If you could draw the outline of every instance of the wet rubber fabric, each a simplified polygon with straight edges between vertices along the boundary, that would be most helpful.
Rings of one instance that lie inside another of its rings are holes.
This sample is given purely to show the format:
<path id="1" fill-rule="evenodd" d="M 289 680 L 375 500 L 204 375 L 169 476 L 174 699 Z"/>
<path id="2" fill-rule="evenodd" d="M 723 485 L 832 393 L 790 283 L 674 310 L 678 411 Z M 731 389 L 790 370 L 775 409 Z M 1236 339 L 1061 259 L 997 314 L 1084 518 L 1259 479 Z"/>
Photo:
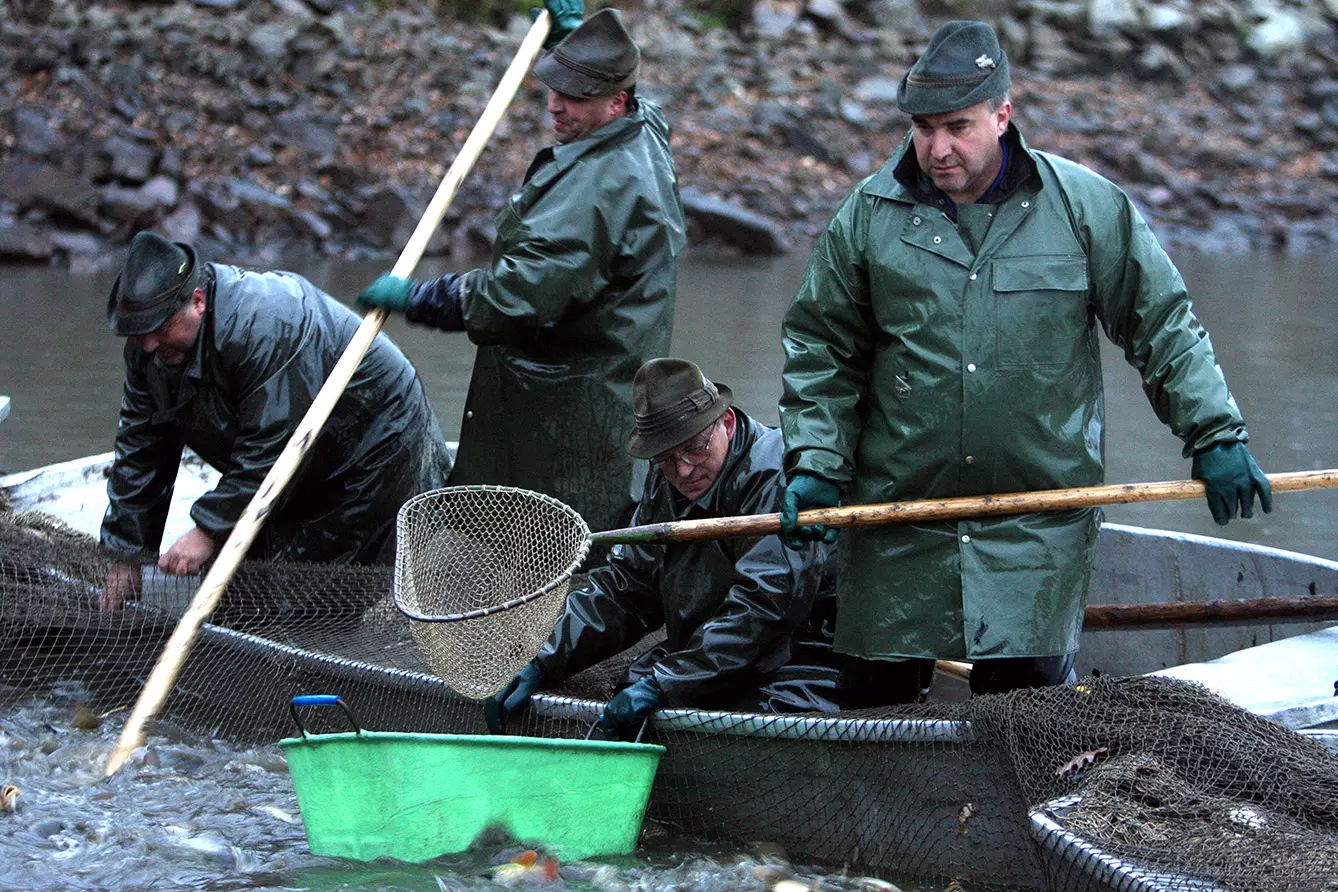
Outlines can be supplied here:
<path id="1" fill-rule="evenodd" d="M 633 423 L 631 383 L 638 368 L 647 360 L 668 354 L 674 313 L 677 257 L 685 243 L 684 221 L 665 118 L 654 104 L 642 98 L 636 111 L 572 142 L 540 151 L 522 187 L 499 213 L 491 267 L 465 272 L 457 282 L 465 332 L 478 347 L 460 433 L 460 447 L 451 485 L 494 484 L 544 492 L 575 508 L 594 531 L 624 525 L 641 489 L 625 445 Z M 437 287 L 416 288 L 408 313 L 411 319 L 433 324 L 432 306 L 448 312 L 451 302 Z"/>
<path id="2" fill-rule="evenodd" d="M 361 323 L 357 315 L 298 275 L 211 264 L 206 310 L 193 356 L 181 367 L 169 368 L 128 340 L 124 352 L 126 374 L 102 542 L 111 551 L 124 554 L 155 552 L 159 547 L 182 447 L 189 447 L 223 475 L 215 488 L 194 502 L 190 517 L 219 544 L 226 539 Z M 387 337 L 378 335 L 248 554 L 252 557 L 324 562 L 389 563 L 393 558 L 395 516 L 401 504 L 416 493 L 442 484 L 450 463 L 444 440 L 414 367 Z"/>
<path id="3" fill-rule="evenodd" d="M 777 535 L 701 542 L 614 546 L 607 566 L 591 571 L 584 586 L 571 592 L 552 637 L 536 660 L 549 683 L 556 683 L 623 650 L 662 627 L 667 637 L 630 666 L 628 683 L 652 675 L 669 705 L 768 711 L 832 710 L 837 673 L 831 649 L 836 546 L 812 544 L 802 552 L 784 548 Z M 688 504 L 657 469 L 652 471 L 633 524 L 777 512 L 782 481 L 779 469 L 783 443 L 779 431 L 754 421 L 734 407 L 739 421 L 720 478 L 698 501 Z"/>
<path id="4" fill-rule="evenodd" d="M 1080 165 L 1040 152 L 1028 153 L 1035 171 L 999 204 L 962 205 L 957 226 L 936 207 L 918 201 L 895 173 L 903 161 L 915 167 L 910 137 L 885 167 L 854 189 L 818 241 L 796 299 L 784 318 L 785 373 L 780 415 L 787 446 L 786 467 L 841 483 L 847 505 L 1096 485 L 1103 481 L 1104 418 L 1098 325 L 1139 372 L 1156 415 L 1185 443 L 1184 455 L 1215 443 L 1247 439 L 1244 424 L 1178 272 L 1128 198 L 1115 185 Z M 868 658 L 1054 656 L 1076 651 L 1100 511 L 1079 511 L 842 531 L 837 650 Z"/>

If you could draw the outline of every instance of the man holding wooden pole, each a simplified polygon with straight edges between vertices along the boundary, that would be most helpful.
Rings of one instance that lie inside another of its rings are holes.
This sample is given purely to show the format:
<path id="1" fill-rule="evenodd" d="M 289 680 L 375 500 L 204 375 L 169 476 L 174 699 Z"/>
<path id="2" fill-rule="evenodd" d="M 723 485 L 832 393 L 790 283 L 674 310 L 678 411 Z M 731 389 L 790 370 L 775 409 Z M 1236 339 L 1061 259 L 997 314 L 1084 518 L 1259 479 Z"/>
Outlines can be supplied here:
<path id="1" fill-rule="evenodd" d="M 546 84 L 556 146 L 541 149 L 531 164 L 522 185 L 499 214 L 491 266 L 421 282 L 384 274 L 359 296 L 359 305 L 406 313 L 408 321 L 465 334 L 479 347 L 466 403 L 452 485 L 497 484 L 544 492 L 574 507 L 595 530 L 625 524 L 641 491 L 634 461 L 623 450 L 632 415 L 631 380 L 643 362 L 668 352 L 674 312 L 677 257 L 685 243 L 685 227 L 666 121 L 657 104 L 635 94 L 640 54 L 615 10 L 604 9 L 584 22 L 534 65 L 534 75 Z M 559 23 L 578 3 L 549 0 L 549 10 Z"/>
<path id="2" fill-rule="evenodd" d="M 801 287 L 784 320 L 784 389 L 780 410 L 789 479 L 781 519 L 789 543 L 832 537 L 834 530 L 796 523 L 801 510 L 853 504 L 1090 486 L 1103 480 L 1104 427 L 1098 323 L 1139 372 L 1155 412 L 1183 440 L 1217 523 L 1251 515 L 1255 494 L 1270 511 L 1270 486 L 1246 448 L 1247 431 L 1178 272 L 1124 192 L 1082 165 L 1028 148 L 1011 119 L 1009 62 L 989 24 L 951 21 L 941 28 L 899 86 L 898 106 L 912 117 L 912 131 L 886 165 L 855 188 L 819 239 Z M 847 530 L 843 535 L 836 648 L 851 658 L 842 680 L 843 707 L 916 700 L 934 659 L 972 659 L 971 690 L 983 694 L 1062 683 L 1072 675 L 1101 512 L 1089 509 Z"/>

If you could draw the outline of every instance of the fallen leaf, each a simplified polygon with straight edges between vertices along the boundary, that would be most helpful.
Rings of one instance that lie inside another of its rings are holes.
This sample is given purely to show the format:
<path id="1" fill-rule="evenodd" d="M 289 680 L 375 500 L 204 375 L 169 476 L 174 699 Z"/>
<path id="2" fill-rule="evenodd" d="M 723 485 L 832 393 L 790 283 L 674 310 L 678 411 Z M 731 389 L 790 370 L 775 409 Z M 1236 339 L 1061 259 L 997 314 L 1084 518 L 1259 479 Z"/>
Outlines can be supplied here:
<path id="1" fill-rule="evenodd" d="M 1080 753 L 1062 765 L 1056 772 L 1056 777 L 1063 777 L 1084 766 L 1095 763 L 1099 759 L 1109 754 L 1107 747 L 1101 747 L 1096 749 Z"/>

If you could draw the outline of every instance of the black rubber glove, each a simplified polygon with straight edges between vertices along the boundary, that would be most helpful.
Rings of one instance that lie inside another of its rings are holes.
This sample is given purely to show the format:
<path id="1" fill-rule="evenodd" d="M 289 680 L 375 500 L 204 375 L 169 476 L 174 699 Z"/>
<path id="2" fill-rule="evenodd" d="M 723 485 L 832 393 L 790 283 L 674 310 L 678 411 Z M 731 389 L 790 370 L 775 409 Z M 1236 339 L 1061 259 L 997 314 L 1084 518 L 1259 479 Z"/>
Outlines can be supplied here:
<path id="1" fill-rule="evenodd" d="M 524 667 L 510 683 L 498 693 L 484 700 L 485 721 L 492 734 L 504 734 L 506 718 L 528 703 L 534 694 L 544 687 L 545 681 L 542 670 L 538 664 L 532 661 Z"/>
<path id="2" fill-rule="evenodd" d="M 1271 488 L 1267 478 L 1254 460 L 1245 444 L 1239 441 L 1218 444 L 1195 453 L 1192 460 L 1191 478 L 1205 482 L 1207 502 L 1217 525 L 1226 525 L 1238 513 L 1247 520 L 1253 516 L 1253 501 L 1257 493 L 1264 513 L 1271 513 Z"/>
<path id="3" fill-rule="evenodd" d="M 801 472 L 794 475 L 785 489 L 782 498 L 781 522 L 782 530 L 781 538 L 783 543 L 793 550 L 803 550 L 809 542 L 818 541 L 829 543 L 835 541 L 837 530 L 828 528 L 822 524 L 798 524 L 797 517 L 799 512 L 812 509 L 836 507 L 840 500 L 840 490 L 837 484 L 820 476 Z"/>
<path id="4" fill-rule="evenodd" d="M 599 725 L 605 732 L 624 740 L 634 740 L 644 722 L 651 714 L 664 705 L 664 695 L 653 676 L 647 676 L 621 691 L 611 699 L 600 716 Z"/>

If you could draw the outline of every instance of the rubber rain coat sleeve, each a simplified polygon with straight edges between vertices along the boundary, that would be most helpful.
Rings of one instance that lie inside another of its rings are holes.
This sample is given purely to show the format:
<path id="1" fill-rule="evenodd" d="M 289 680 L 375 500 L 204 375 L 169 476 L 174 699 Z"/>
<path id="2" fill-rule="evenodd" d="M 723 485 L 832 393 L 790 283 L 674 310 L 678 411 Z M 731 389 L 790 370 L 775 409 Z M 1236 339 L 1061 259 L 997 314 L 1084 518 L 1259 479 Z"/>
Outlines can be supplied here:
<path id="1" fill-rule="evenodd" d="M 157 430 L 154 424 L 155 403 L 149 391 L 152 382 L 133 361 L 132 342 L 126 341 L 127 369 L 114 448 L 115 464 L 121 471 L 111 476 L 108 484 L 110 503 L 121 508 L 101 528 L 102 545 L 111 555 L 130 558 L 157 547 L 161 540 L 171 503 L 171 495 L 184 447 L 179 430 Z"/>
<path id="2" fill-rule="evenodd" d="M 571 593 L 552 637 L 538 658 L 546 678 L 560 681 L 629 647 L 651 632 L 665 626 L 667 638 L 632 665 L 629 682 L 652 673 L 670 705 L 725 708 L 747 704 L 768 710 L 827 707 L 822 698 L 808 689 L 824 667 L 811 667 L 806 680 L 799 671 L 790 691 L 782 695 L 769 690 L 783 670 L 794 670 L 795 646 L 829 648 L 830 630 L 823 628 L 823 618 L 829 617 L 835 560 L 834 547 L 815 544 L 802 552 L 788 550 L 775 535 L 710 542 L 615 546 L 608 565 L 590 573 L 584 586 Z M 684 508 L 661 472 L 653 471 L 633 522 L 638 524 L 690 518 L 776 512 L 781 490 L 779 432 L 751 420 L 736 408 L 739 421 L 721 477 L 698 502 Z"/>
<path id="3" fill-rule="evenodd" d="M 499 213 L 491 266 L 462 273 L 459 284 L 465 332 L 479 346 L 465 407 L 452 485 L 493 484 L 519 487 L 549 494 L 576 509 L 594 530 L 625 525 L 640 491 L 641 477 L 624 447 L 633 421 L 631 382 L 641 364 L 669 352 L 675 301 L 677 257 L 685 243 L 685 225 L 669 143 L 669 128 L 657 105 L 642 98 L 637 111 L 572 142 L 539 152 L 522 186 Z M 412 297 L 418 319 L 435 298 L 427 288 Z"/>
<path id="4" fill-rule="evenodd" d="M 1245 439 L 1245 428 L 1179 275 L 1123 192 L 1091 170 L 1040 152 L 1027 153 L 1030 174 L 998 204 L 962 205 L 956 222 L 916 197 L 897 175 L 914 157 L 909 136 L 892 160 L 850 194 L 818 241 L 794 302 L 784 317 L 785 371 L 780 411 L 788 470 L 815 473 L 844 485 L 844 502 L 857 504 L 1097 485 L 1104 479 L 1104 416 L 1098 322 L 1138 369 L 1150 402 L 1190 451 L 1225 440 Z M 1048 656 L 1076 651 L 1100 516 L 1096 509 L 843 531 L 836 649 L 866 658 Z"/>

